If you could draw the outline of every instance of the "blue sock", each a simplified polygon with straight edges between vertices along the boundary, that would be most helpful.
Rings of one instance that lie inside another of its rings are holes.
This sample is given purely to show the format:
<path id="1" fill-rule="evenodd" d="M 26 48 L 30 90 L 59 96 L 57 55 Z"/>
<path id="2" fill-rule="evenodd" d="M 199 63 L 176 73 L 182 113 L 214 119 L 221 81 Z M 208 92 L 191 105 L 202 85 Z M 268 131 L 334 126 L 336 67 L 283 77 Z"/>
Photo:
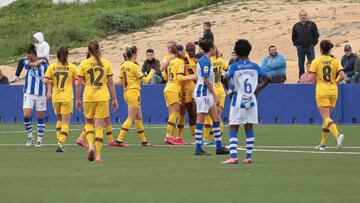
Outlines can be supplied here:
<path id="1" fill-rule="evenodd" d="M 200 152 L 201 150 L 202 145 L 203 131 L 204 124 L 198 123 L 196 124 L 195 135 L 195 142 L 196 146 L 195 150 L 196 152 Z"/>
<path id="2" fill-rule="evenodd" d="M 229 134 L 230 139 L 229 141 L 230 153 L 230 157 L 233 158 L 237 158 L 237 154 L 238 140 L 237 132 L 235 131 L 230 131 Z"/>
<path id="3" fill-rule="evenodd" d="M 214 122 L 212 128 L 213 132 L 215 137 L 216 149 L 220 149 L 222 148 L 222 144 L 221 140 L 222 136 L 220 135 L 222 135 L 220 127 L 220 122 L 218 121 L 219 122 Z"/>
<path id="4" fill-rule="evenodd" d="M 251 158 L 254 145 L 255 139 L 253 130 L 249 130 L 251 131 L 246 131 L 246 157 L 245 157 L 246 159 Z"/>
<path id="5" fill-rule="evenodd" d="M 31 117 L 24 117 L 24 124 L 26 132 L 28 136 L 28 137 L 32 137 L 32 124 Z"/>
<path id="6" fill-rule="evenodd" d="M 43 137 L 45 128 L 45 120 L 42 118 L 38 118 L 38 124 L 37 128 L 38 134 L 38 138 L 42 139 L 41 138 Z"/>

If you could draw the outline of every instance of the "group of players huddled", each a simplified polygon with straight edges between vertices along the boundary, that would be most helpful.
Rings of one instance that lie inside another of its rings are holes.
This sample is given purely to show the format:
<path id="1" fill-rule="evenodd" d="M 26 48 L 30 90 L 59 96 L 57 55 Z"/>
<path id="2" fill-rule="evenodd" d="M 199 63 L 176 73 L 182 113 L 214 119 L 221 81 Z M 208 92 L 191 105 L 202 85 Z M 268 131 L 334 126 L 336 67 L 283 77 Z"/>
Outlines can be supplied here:
<path id="1" fill-rule="evenodd" d="M 188 42 L 185 47 L 172 41 L 167 44 L 168 53 L 162 62 L 160 69 L 166 81 L 164 96 L 169 114 L 164 142 L 171 145 L 182 145 L 187 144 L 182 137 L 185 123 L 185 113 L 188 113 L 189 126 L 195 145 L 195 156 L 211 155 L 202 149 L 204 142 L 204 135 L 208 135 L 211 127 L 216 148 L 216 155 L 230 154 L 230 158 L 222 163 L 229 164 L 237 164 L 238 134 L 239 125 L 244 125 L 246 137 L 246 154 L 243 163 L 248 164 L 252 162 L 252 152 L 255 140 L 253 129 L 253 124 L 258 124 L 257 102 L 256 98 L 260 91 L 270 82 L 270 78 L 264 75 L 260 67 L 248 59 L 252 47 L 248 40 L 237 40 L 233 50 L 237 57 L 233 64 L 226 65 L 222 55 L 212 41 L 207 39 L 199 42 L 200 51 L 196 54 L 196 45 Z M 109 61 L 102 58 L 98 41 L 91 41 L 88 46 L 88 54 L 87 59 L 83 60 L 78 67 L 68 61 L 68 50 L 62 46 L 57 49 L 57 61 L 48 66 L 42 59 L 38 59 L 34 45 L 29 48 L 27 58 L 24 62 L 26 73 L 24 88 L 24 123 L 28 138 L 26 146 L 30 146 L 35 142 L 32 133 L 31 115 L 34 105 L 38 114 L 38 138 L 36 146 L 41 146 L 45 127 L 44 114 L 46 110 L 46 97 L 52 100 L 54 111 L 57 116 L 56 130 L 57 144 L 57 152 L 64 152 L 64 144 L 69 133 L 69 123 L 73 112 L 74 100 L 73 84 L 76 80 L 76 107 L 79 111 L 83 111 L 86 121 L 84 128 L 76 143 L 84 147 L 88 146 L 87 159 L 91 161 L 102 162 L 101 154 L 103 142 L 103 129 L 105 131 L 109 146 L 126 147 L 124 140 L 125 136 L 132 126 L 134 121 L 142 146 L 152 146 L 146 139 L 142 120 L 141 97 L 141 83 L 148 83 L 155 72 L 154 68 L 146 77 L 136 61 L 138 51 L 136 45 L 126 46 L 123 55 L 125 61 L 120 66 L 120 83 L 124 90 L 124 99 L 128 107 L 128 117 L 123 123 L 118 137 L 114 141 L 110 119 L 110 105 L 115 112 L 118 108 L 118 104 L 113 77 L 113 71 Z M 323 128 L 323 136 L 319 147 L 324 148 L 329 130 L 335 137 L 340 148 L 345 135 L 338 133 L 335 123 L 330 119 L 330 113 L 335 106 L 337 95 L 337 85 L 344 77 L 342 69 L 337 60 L 329 56 L 332 44 L 325 40 L 320 45 L 322 56 L 313 62 L 310 70 L 317 82 L 316 97 L 319 109 L 324 121 Z M 223 126 L 221 119 L 226 95 L 230 96 L 229 135 L 229 149 L 222 145 Z M 262 77 L 261 84 L 257 79 Z"/>

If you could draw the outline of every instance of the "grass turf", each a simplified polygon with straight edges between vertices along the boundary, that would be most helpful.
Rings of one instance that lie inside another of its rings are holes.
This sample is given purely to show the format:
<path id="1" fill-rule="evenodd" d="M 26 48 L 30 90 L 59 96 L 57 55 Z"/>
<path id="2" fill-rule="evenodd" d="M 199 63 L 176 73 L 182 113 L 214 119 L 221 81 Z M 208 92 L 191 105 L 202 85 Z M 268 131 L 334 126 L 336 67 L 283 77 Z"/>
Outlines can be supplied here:
<path id="1" fill-rule="evenodd" d="M 263 152 L 259 151 L 254 151 L 254 163 L 250 165 L 241 165 L 230 166 L 219 164 L 229 156 L 194 157 L 193 152 L 193 146 L 183 147 L 153 147 L 103 148 L 103 156 L 104 162 L 99 164 L 87 161 L 86 156 L 86 149 L 76 146 L 65 146 L 66 152 L 62 154 L 55 153 L 55 146 L 45 146 L 41 148 L 18 146 L 4 146 L 4 144 L 25 144 L 25 134 L 20 132 L 24 127 L 20 125 L 1 125 L 0 127 L 0 180 L 1 184 L 0 197 L 0 202 L 93 202 L 97 201 L 106 202 L 114 201 L 123 202 L 198 202 L 281 202 L 358 202 L 360 185 L 359 181 L 360 163 L 359 154 L 311 154 L 306 152 L 314 150 L 310 148 L 288 148 L 288 150 L 300 150 L 306 153 Z M 313 147 L 319 140 L 320 126 L 302 126 L 279 125 L 275 126 L 255 126 L 257 149 L 266 149 L 260 146 L 306 146 Z M 339 129 L 346 135 L 345 146 L 350 147 L 359 147 L 360 137 L 356 135 L 360 127 L 350 126 L 340 126 Z M 165 132 L 164 126 L 145 126 L 149 141 L 155 144 L 162 144 L 162 139 Z M 67 144 L 73 144 L 82 126 L 72 125 L 71 129 L 80 129 L 71 131 Z M 126 138 L 126 142 L 130 144 L 139 144 L 138 139 L 133 129 Z M 46 132 L 45 144 L 56 143 L 52 132 Z M 360 148 L 346 148 L 342 151 L 360 153 Z M 334 140 L 330 134 L 328 142 L 328 146 L 335 146 Z M 240 132 L 240 144 L 244 144 L 244 133 Z M 184 138 L 191 138 L 186 128 Z M 214 148 L 206 148 L 207 151 L 214 153 Z M 47 129 L 54 129 L 54 125 L 47 125 Z M 244 151 L 239 151 L 240 158 L 244 155 Z M 226 128 L 224 140 L 228 140 Z M 333 147 L 326 151 L 336 151 Z M 114 130 L 115 136 L 120 130 Z"/>

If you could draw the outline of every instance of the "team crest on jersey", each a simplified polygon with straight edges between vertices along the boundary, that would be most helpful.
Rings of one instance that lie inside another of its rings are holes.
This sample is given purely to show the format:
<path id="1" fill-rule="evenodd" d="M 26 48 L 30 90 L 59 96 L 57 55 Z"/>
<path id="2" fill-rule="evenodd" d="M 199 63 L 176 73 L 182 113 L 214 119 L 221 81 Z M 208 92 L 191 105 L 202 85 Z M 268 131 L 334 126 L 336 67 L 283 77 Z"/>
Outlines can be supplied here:
<path id="1" fill-rule="evenodd" d="M 180 66 L 180 69 L 183 73 L 184 71 L 184 66 Z"/>
<path id="2" fill-rule="evenodd" d="M 206 66 L 204 68 L 204 73 L 205 73 L 209 72 L 209 68 L 210 67 Z"/>

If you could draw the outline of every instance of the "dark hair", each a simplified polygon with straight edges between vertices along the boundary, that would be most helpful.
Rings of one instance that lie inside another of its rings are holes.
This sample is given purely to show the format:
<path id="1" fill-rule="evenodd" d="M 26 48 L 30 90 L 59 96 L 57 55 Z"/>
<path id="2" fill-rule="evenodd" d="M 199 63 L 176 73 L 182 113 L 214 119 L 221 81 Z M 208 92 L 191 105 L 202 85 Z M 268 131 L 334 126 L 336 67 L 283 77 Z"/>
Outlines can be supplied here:
<path id="1" fill-rule="evenodd" d="M 88 46 L 88 50 L 91 55 L 94 56 L 97 62 L 97 65 L 101 66 L 102 68 L 103 66 L 103 65 L 100 58 L 101 56 L 100 47 L 98 42 L 96 41 L 91 41 Z"/>
<path id="2" fill-rule="evenodd" d="M 236 41 L 234 49 L 235 53 L 240 57 L 247 57 L 249 55 L 252 48 L 252 47 L 249 41 L 244 39 L 240 39 Z"/>
<path id="3" fill-rule="evenodd" d="M 212 40 L 211 40 L 205 39 L 207 40 L 202 40 L 199 42 L 199 46 L 201 47 L 203 51 L 207 53 L 208 52 L 209 52 L 211 48 L 214 48 L 214 45 Z"/>
<path id="4" fill-rule="evenodd" d="M 37 56 L 37 53 L 36 48 L 34 44 L 31 43 L 28 45 L 27 54 L 32 54 L 36 56 Z"/>
<path id="5" fill-rule="evenodd" d="M 203 23 L 205 25 L 209 27 L 210 29 L 211 27 L 211 22 L 207 21 Z"/>
<path id="6" fill-rule="evenodd" d="M 324 40 L 320 42 L 320 47 L 323 53 L 323 54 L 327 55 L 331 52 L 329 51 L 335 46 L 329 41 L 331 40 Z"/>
<path id="7" fill-rule="evenodd" d="M 130 59 L 133 55 L 137 53 L 137 47 L 134 45 L 130 46 L 126 46 L 125 49 L 125 53 L 128 59 Z"/>
<path id="8" fill-rule="evenodd" d="M 60 62 L 64 65 L 68 65 L 68 61 L 67 60 L 69 51 L 68 53 L 68 51 L 64 46 L 60 46 L 57 51 L 57 57 Z"/>
<path id="9" fill-rule="evenodd" d="M 152 49 L 147 49 L 146 53 L 154 53 L 154 50 Z"/>
<path id="10" fill-rule="evenodd" d="M 185 47 L 186 47 L 186 50 L 193 49 L 195 50 L 196 49 L 196 45 L 192 42 L 188 42 Z"/>
<path id="11" fill-rule="evenodd" d="M 183 51 L 184 49 L 185 48 L 181 45 L 176 45 L 177 52 L 178 51 Z"/>
<path id="12" fill-rule="evenodd" d="M 268 51 L 270 51 L 271 48 L 276 48 L 276 46 L 275 45 L 271 45 L 268 47 Z"/>

